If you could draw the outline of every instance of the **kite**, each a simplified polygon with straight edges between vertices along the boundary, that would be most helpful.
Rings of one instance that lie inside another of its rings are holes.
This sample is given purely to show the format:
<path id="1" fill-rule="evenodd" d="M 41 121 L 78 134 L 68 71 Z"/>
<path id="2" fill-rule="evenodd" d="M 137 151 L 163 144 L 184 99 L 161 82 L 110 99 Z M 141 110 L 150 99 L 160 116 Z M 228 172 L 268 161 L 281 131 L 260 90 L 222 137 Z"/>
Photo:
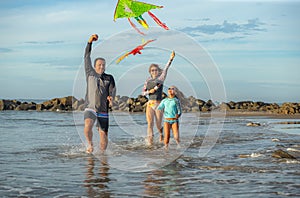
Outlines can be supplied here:
<path id="1" fill-rule="evenodd" d="M 118 2 L 115 9 L 114 18 L 114 22 L 118 18 L 127 18 L 131 26 L 138 32 L 143 35 L 144 35 L 144 33 L 140 31 L 130 19 L 131 18 L 135 18 L 139 24 L 140 23 L 145 29 L 148 29 L 149 27 L 147 23 L 143 17 L 142 16 L 143 13 L 148 12 L 149 15 L 158 25 L 167 30 L 169 30 L 169 28 L 154 15 L 150 10 L 153 9 L 163 8 L 163 6 L 159 6 L 133 0 L 118 0 Z"/>
<path id="2" fill-rule="evenodd" d="M 155 39 L 153 40 L 149 40 L 145 42 L 141 45 L 138 46 L 131 51 L 126 53 L 117 59 L 116 63 L 118 63 L 123 60 L 123 59 L 127 57 L 131 54 L 133 55 L 140 54 L 141 54 L 141 50 L 144 49 L 145 46 L 151 42 L 155 41 Z"/>

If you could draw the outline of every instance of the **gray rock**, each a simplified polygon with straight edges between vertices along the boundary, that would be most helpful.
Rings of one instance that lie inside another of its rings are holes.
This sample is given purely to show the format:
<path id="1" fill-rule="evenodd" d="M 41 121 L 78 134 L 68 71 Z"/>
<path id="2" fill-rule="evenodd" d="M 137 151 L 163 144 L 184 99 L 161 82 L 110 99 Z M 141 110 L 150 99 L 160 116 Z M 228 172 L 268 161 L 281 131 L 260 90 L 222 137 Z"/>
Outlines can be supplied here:
<path id="1" fill-rule="evenodd" d="M 280 149 L 275 151 L 274 151 L 272 155 L 272 157 L 277 158 L 284 158 L 293 159 L 297 159 L 295 157 L 285 151 L 284 151 Z"/>

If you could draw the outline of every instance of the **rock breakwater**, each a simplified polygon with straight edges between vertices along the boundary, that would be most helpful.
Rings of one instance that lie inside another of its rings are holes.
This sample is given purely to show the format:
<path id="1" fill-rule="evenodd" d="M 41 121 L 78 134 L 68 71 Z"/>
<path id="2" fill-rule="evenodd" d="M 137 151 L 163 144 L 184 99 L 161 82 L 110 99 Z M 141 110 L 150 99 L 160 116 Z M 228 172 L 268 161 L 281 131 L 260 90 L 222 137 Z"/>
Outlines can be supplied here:
<path id="1" fill-rule="evenodd" d="M 205 101 L 191 96 L 187 98 L 181 99 L 181 103 L 183 112 L 210 112 L 214 111 L 239 112 L 263 112 L 275 114 L 279 114 L 292 115 L 300 113 L 300 103 L 295 103 L 287 102 L 280 105 L 275 103 L 271 103 L 248 101 L 233 102 L 233 101 L 216 104 L 211 100 Z M 82 99 L 77 99 L 73 96 L 69 96 L 65 97 L 59 98 L 54 98 L 50 100 L 41 103 L 27 102 L 21 102 L 17 100 L 10 100 L 0 99 L 0 111 L 8 110 L 25 111 L 80 111 L 84 110 L 85 106 L 85 101 Z M 116 96 L 114 100 L 113 105 L 111 109 L 114 111 L 137 112 L 145 112 L 146 107 L 148 99 L 147 97 L 139 95 L 137 98 L 125 96 Z"/>

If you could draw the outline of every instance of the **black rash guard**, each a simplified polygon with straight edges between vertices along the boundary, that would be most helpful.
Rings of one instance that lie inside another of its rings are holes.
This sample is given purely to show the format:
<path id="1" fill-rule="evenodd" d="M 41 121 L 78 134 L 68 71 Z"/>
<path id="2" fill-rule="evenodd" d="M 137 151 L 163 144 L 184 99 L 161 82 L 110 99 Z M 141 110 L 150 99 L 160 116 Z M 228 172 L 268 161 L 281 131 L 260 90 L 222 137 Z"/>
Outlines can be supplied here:
<path id="1" fill-rule="evenodd" d="M 161 101 L 162 99 L 163 88 L 163 84 L 166 78 L 168 70 L 172 62 L 172 60 L 170 59 L 163 70 L 161 74 L 156 78 L 149 77 L 145 82 L 144 85 L 142 95 L 149 95 L 149 100 L 156 100 Z M 153 88 L 157 86 L 157 90 L 153 93 L 148 93 L 149 90 Z"/>

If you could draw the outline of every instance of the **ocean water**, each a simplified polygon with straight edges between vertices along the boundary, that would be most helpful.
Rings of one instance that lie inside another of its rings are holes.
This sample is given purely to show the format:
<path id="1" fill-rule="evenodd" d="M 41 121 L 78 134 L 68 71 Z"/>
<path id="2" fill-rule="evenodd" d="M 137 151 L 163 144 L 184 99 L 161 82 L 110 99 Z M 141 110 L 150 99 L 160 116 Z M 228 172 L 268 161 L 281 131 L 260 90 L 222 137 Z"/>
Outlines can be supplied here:
<path id="1" fill-rule="evenodd" d="M 83 135 L 83 128 L 82 113 L 41 112 L 29 111 L 1 111 L 0 119 L 0 197 L 7 197 L 255 197 L 295 197 L 300 196 L 300 120 L 294 119 L 282 119 L 263 117 L 254 117 L 200 118 L 198 114 L 185 113 L 180 123 L 181 144 L 179 148 L 172 138 L 169 151 L 164 149 L 155 136 L 156 140 L 154 146 L 147 146 L 145 139 L 146 131 L 146 123 L 144 114 L 112 113 L 110 117 L 109 144 L 106 154 L 101 154 L 98 150 L 99 135 L 94 129 L 95 152 L 91 155 L 85 153 L 85 141 Z M 287 151 L 298 157 L 297 159 L 278 159 L 272 157 L 272 153 L 279 149 Z M 258 122 L 262 126 L 254 127 L 245 126 L 250 122 Z"/>

